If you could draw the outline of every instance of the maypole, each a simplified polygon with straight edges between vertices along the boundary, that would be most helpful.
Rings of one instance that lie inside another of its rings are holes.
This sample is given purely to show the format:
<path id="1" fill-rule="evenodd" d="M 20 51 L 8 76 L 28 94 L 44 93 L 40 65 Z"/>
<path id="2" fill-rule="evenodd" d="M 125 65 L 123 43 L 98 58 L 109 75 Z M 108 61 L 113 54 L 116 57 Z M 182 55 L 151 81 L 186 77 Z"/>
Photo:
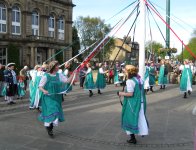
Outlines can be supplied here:
<path id="1" fill-rule="evenodd" d="M 166 3 L 166 21 L 169 26 L 170 26 L 170 0 L 167 0 Z M 170 47 L 170 30 L 166 25 L 166 48 L 169 49 Z M 168 52 L 169 57 L 170 55 L 170 53 Z"/>
<path id="2" fill-rule="evenodd" d="M 139 41 L 139 75 L 140 75 L 142 79 L 144 79 L 145 69 L 145 44 L 146 36 L 145 38 L 146 30 L 146 14 L 145 16 L 146 11 L 145 9 L 146 7 L 145 2 L 144 0 L 140 0 L 140 25 L 141 29 L 140 31 L 142 32 L 140 32 L 142 36 Z"/>

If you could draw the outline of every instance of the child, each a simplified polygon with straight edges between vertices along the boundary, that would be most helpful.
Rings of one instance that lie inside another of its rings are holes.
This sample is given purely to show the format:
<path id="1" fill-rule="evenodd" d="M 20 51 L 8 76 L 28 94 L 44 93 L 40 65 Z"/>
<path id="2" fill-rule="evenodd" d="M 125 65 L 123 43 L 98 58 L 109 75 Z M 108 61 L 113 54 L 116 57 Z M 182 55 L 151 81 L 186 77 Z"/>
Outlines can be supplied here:
<path id="1" fill-rule="evenodd" d="M 25 92 L 24 87 L 25 89 L 24 78 L 21 76 L 19 76 L 17 85 L 18 91 L 18 95 L 21 100 L 24 95 L 25 97 Z"/>

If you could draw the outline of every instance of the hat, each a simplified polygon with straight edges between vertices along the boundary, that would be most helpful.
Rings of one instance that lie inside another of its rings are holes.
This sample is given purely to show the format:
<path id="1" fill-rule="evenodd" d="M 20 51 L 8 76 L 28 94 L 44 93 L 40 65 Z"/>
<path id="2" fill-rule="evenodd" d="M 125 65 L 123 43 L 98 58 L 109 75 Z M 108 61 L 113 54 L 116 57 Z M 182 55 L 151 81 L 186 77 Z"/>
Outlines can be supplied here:
<path id="1" fill-rule="evenodd" d="M 34 68 L 34 70 L 38 70 L 36 69 L 41 68 L 41 66 L 40 65 L 36 65 Z"/>
<path id="2" fill-rule="evenodd" d="M 137 74 L 138 72 L 138 68 L 132 65 L 126 65 L 125 68 L 127 72 L 128 73 L 133 74 Z"/>
<path id="3" fill-rule="evenodd" d="M 28 69 L 28 66 L 24 66 L 24 69 Z"/>
<path id="4" fill-rule="evenodd" d="M 99 63 L 99 67 L 103 66 L 102 65 L 102 63 Z"/>
<path id="5" fill-rule="evenodd" d="M 7 67 L 10 67 L 15 65 L 15 63 L 11 63 L 7 64 Z"/>
<path id="6" fill-rule="evenodd" d="M 67 68 L 70 66 L 70 62 L 66 62 L 64 65 L 66 69 Z"/>
<path id="7" fill-rule="evenodd" d="M 49 70 L 47 71 L 51 72 L 53 70 L 51 69 L 55 69 L 53 68 L 59 64 L 58 61 L 53 61 L 49 63 Z"/>

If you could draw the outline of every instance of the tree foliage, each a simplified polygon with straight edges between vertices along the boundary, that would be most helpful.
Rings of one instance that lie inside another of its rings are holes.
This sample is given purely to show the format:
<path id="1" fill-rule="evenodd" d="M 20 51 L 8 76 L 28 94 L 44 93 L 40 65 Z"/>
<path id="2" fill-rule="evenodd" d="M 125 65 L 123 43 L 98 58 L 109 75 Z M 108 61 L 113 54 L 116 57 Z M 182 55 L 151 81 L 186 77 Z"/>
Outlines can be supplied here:
<path id="1" fill-rule="evenodd" d="M 8 63 L 11 63 L 12 62 L 16 64 L 15 70 L 18 74 L 18 70 L 19 71 L 21 67 L 20 66 L 20 50 L 19 49 L 15 44 L 9 43 L 8 46 L 7 53 Z"/>
<path id="2" fill-rule="evenodd" d="M 191 50 L 196 56 L 196 37 L 192 37 L 194 38 L 191 38 L 187 46 L 191 49 Z M 183 52 L 184 50 L 183 54 L 183 58 L 186 59 L 195 60 L 195 58 L 190 54 L 188 50 L 184 49 Z"/>
<path id="3" fill-rule="evenodd" d="M 79 39 L 78 32 L 75 26 L 73 26 L 72 29 L 72 42 L 76 43 L 72 46 L 72 55 L 73 57 L 79 53 L 80 47 L 80 43 Z M 79 59 L 77 60 L 81 61 L 81 56 L 80 56 L 76 58 Z"/>
<path id="4" fill-rule="evenodd" d="M 101 18 L 95 17 L 83 17 L 81 16 L 77 18 L 77 19 L 74 23 L 74 25 L 78 31 L 78 34 L 80 38 L 81 42 L 81 46 L 84 48 L 86 48 L 91 45 L 95 42 L 103 38 L 111 29 L 110 25 L 105 24 L 103 19 L 102 21 Z M 104 58 L 102 57 L 106 58 L 110 52 L 111 47 L 114 46 L 114 40 L 110 40 L 110 41 L 105 47 L 104 45 L 104 50 L 96 56 L 99 60 L 100 61 Z"/>
<path id="5" fill-rule="evenodd" d="M 162 44 L 155 41 L 149 41 L 148 43 L 147 41 L 146 48 L 145 47 L 146 51 L 150 51 L 154 56 L 161 56 L 163 59 L 166 55 L 166 51 L 160 51 L 160 48 L 163 48 L 163 45 Z"/>

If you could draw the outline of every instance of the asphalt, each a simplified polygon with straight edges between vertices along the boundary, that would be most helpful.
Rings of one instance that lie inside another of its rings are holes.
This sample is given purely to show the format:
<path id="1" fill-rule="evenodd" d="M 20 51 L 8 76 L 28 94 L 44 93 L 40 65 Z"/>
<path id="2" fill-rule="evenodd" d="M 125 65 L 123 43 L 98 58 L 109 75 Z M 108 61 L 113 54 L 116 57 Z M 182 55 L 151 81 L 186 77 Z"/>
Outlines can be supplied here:
<path id="1" fill-rule="evenodd" d="M 121 128 L 121 106 L 119 102 L 119 98 L 116 95 L 116 91 L 121 90 L 123 87 L 114 87 L 114 85 L 108 85 L 107 88 L 102 91 L 103 95 L 98 95 L 95 89 L 93 97 L 88 97 L 88 91 L 81 89 L 76 85 L 71 93 L 68 93 L 63 104 L 63 108 L 66 121 L 59 124 L 59 126 L 54 129 L 54 138 L 49 137 L 42 123 L 37 120 L 38 111 L 28 109 L 28 96 L 21 100 L 16 100 L 16 105 L 7 105 L 1 97 L 0 100 L 0 150 L 131 150 L 193 150 L 194 148 L 194 142 L 196 138 L 194 135 L 196 123 L 196 116 L 191 112 L 196 105 L 196 86 L 193 86 L 193 93 L 186 99 L 183 98 L 183 94 L 179 92 L 179 85 L 170 85 L 164 90 L 160 90 L 159 87 L 155 87 L 155 93 L 148 92 L 147 97 L 147 114 L 149 125 L 149 135 L 144 137 L 136 137 L 139 144 L 133 145 L 126 143 L 128 137 Z"/>

